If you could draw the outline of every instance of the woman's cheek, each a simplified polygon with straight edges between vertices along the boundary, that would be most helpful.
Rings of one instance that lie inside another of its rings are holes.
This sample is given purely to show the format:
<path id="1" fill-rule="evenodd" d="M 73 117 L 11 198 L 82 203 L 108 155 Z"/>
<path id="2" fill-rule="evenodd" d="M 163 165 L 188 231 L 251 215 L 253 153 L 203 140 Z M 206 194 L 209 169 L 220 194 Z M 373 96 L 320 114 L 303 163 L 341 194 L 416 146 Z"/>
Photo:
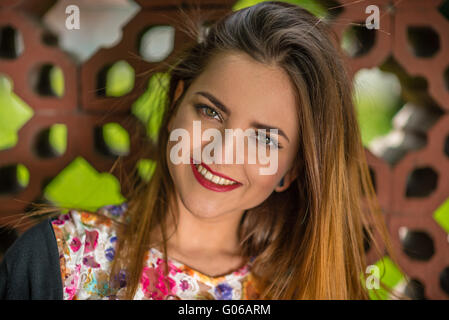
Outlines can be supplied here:
<path id="1" fill-rule="evenodd" d="M 267 190 L 267 192 L 269 192 L 273 191 L 282 177 L 280 176 L 279 172 L 283 172 L 279 170 L 277 170 L 277 172 L 271 175 L 264 175 L 260 174 L 260 170 L 261 166 L 251 166 L 251 168 L 247 170 L 247 173 L 250 180 L 250 183 L 251 187 L 255 187 L 260 190 Z"/>

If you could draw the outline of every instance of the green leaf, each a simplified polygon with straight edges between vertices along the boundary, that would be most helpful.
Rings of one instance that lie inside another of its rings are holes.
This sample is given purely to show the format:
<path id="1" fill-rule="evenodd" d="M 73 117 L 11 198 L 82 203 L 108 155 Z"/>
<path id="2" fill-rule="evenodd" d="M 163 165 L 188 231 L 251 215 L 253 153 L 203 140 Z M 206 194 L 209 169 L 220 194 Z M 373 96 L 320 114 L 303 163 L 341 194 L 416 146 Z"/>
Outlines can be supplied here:
<path id="1" fill-rule="evenodd" d="M 24 188 L 28 185 L 29 181 L 29 175 L 30 177 L 29 170 L 22 164 L 18 164 L 16 168 L 17 180 L 17 181 L 22 188 Z"/>
<path id="2" fill-rule="evenodd" d="M 33 109 L 29 107 L 26 103 L 13 93 L 13 87 L 12 80 L 4 74 L 0 74 L 0 150 L 2 150 L 14 147 L 18 141 L 18 131 L 33 115 Z"/>
<path id="3" fill-rule="evenodd" d="M 167 90 L 170 78 L 168 73 L 156 73 L 150 78 L 147 90 L 132 104 L 132 114 L 136 116 L 141 121 L 147 125 L 147 134 L 153 141 L 157 140 L 165 109 L 165 104 L 168 98 Z"/>
<path id="4" fill-rule="evenodd" d="M 52 90 L 56 96 L 61 97 L 64 95 L 64 76 L 61 68 L 54 66 L 53 66 L 50 71 L 50 85 L 52 89 Z"/>
<path id="5" fill-rule="evenodd" d="M 155 170 L 156 166 L 156 161 L 149 159 L 140 159 L 137 163 L 137 168 L 139 176 L 145 181 L 148 182 L 151 178 Z"/>
<path id="6" fill-rule="evenodd" d="M 118 123 L 111 122 L 111 123 L 106 124 L 102 127 L 103 133 L 103 137 L 106 144 L 113 154 L 118 155 L 127 155 L 130 150 L 130 140 L 128 132 Z"/>
<path id="7" fill-rule="evenodd" d="M 44 197 L 48 200 L 55 204 L 65 208 L 78 208 L 90 211 L 95 211 L 102 206 L 122 203 L 126 200 L 120 193 L 120 185 L 116 177 L 108 173 L 98 173 L 83 157 L 77 157 L 52 180 L 46 187 L 44 191 Z"/>
<path id="8" fill-rule="evenodd" d="M 106 77 L 106 96 L 115 97 L 123 96 L 128 93 L 132 90 L 134 86 L 135 74 L 134 70 L 125 60 L 120 60 L 112 65 L 107 72 Z"/>
<path id="9" fill-rule="evenodd" d="M 433 217 L 440 226 L 448 233 L 449 233 L 449 197 L 442 205 L 437 208 L 433 214 Z"/>
<path id="10" fill-rule="evenodd" d="M 62 124 L 55 124 L 51 126 L 49 134 L 49 141 L 50 145 L 55 152 L 59 155 L 61 155 L 65 153 L 67 146 L 67 129 L 66 125 Z"/>
<path id="11" fill-rule="evenodd" d="M 301 7 L 307 10 L 313 14 L 318 17 L 322 17 L 326 16 L 327 12 L 326 8 L 320 4 L 315 1 L 317 0 L 282 0 L 282 2 L 293 4 Z M 235 11 L 263 2 L 270 1 L 268 0 L 238 0 L 231 9 Z"/>

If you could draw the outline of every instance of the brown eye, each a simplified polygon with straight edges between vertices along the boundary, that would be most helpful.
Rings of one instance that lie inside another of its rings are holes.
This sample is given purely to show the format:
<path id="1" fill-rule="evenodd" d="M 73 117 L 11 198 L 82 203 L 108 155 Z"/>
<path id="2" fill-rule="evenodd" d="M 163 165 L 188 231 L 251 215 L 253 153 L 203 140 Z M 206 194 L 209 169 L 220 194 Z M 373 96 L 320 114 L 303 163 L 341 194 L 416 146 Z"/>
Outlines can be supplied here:
<path id="1" fill-rule="evenodd" d="M 197 110 L 205 116 L 209 118 L 215 119 L 221 121 L 222 121 L 222 119 L 219 113 L 212 108 L 206 105 L 202 104 L 196 104 L 195 107 Z"/>
<path id="2" fill-rule="evenodd" d="M 204 109 L 207 116 L 214 117 L 218 115 L 215 110 L 214 110 L 210 108 L 206 108 Z"/>

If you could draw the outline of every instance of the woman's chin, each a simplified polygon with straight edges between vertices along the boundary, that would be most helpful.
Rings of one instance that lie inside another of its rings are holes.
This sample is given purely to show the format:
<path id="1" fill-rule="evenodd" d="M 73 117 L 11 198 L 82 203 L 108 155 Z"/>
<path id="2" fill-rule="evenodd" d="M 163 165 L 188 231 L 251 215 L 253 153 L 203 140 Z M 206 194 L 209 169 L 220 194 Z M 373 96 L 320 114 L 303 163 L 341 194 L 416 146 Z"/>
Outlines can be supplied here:
<path id="1" fill-rule="evenodd" d="M 218 217 L 225 214 L 224 210 L 224 204 L 222 203 L 220 204 L 210 200 L 211 199 L 202 199 L 189 197 L 189 199 L 183 199 L 183 203 L 186 209 L 193 215 L 198 218 L 213 218 Z"/>

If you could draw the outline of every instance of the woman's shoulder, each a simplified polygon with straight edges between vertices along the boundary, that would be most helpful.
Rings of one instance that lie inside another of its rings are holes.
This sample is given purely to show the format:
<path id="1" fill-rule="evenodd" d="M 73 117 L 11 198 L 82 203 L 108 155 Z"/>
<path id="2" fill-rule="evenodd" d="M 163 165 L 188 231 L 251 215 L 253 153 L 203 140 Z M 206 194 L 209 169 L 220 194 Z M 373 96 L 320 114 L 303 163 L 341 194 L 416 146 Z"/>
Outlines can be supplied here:
<path id="1" fill-rule="evenodd" d="M 30 228 L 21 235 L 8 249 L 1 262 L 0 269 L 0 299 L 60 299 L 62 295 L 60 278 L 56 277 L 59 268 L 58 259 L 58 251 L 54 239 L 51 225 L 48 219 Z"/>

